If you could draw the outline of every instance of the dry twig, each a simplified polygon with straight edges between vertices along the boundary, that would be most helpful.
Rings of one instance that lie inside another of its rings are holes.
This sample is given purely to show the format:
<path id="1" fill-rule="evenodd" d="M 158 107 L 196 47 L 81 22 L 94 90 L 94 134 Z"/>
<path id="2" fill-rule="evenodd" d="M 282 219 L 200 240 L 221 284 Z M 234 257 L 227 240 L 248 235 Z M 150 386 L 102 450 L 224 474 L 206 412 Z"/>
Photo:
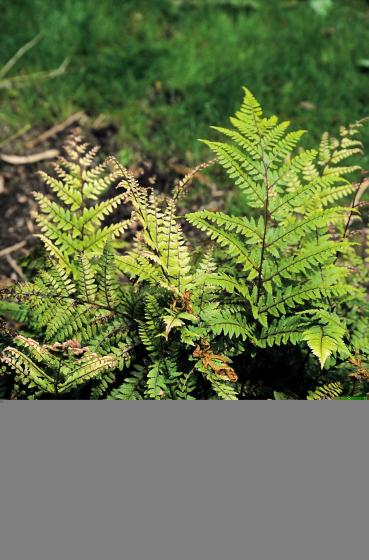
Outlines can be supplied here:
<path id="1" fill-rule="evenodd" d="M 55 149 L 51 149 L 45 151 L 33 154 L 27 155 L 16 155 L 6 154 L 0 153 L 0 159 L 5 162 L 14 165 L 22 165 L 36 163 L 36 162 L 48 159 L 53 159 L 59 155 L 59 151 Z"/>
<path id="2" fill-rule="evenodd" d="M 61 75 L 65 72 L 67 67 L 69 63 L 69 58 L 66 58 L 59 67 L 48 71 L 42 71 L 36 72 L 29 74 L 20 75 L 10 78 L 0 80 L 0 89 L 10 89 L 14 87 L 23 87 L 28 85 L 32 81 L 42 81 L 50 79 L 57 77 Z"/>
<path id="3" fill-rule="evenodd" d="M 71 115 L 66 119 L 64 121 L 53 126 L 35 138 L 27 142 L 26 145 L 29 149 L 57 134 L 61 132 L 71 125 L 76 122 L 80 122 L 84 118 L 86 117 L 85 113 L 82 110 Z"/>
<path id="4" fill-rule="evenodd" d="M 12 245 L 0 250 L 0 257 L 3 257 L 22 248 L 26 245 L 26 241 L 22 241 Z"/>
<path id="5" fill-rule="evenodd" d="M 25 44 L 20 48 L 16 52 L 0 70 L 0 79 L 4 77 L 13 67 L 21 57 L 38 43 L 41 39 L 42 33 L 39 33 L 30 41 Z"/>
<path id="6" fill-rule="evenodd" d="M 25 277 L 22 271 L 22 270 L 16 262 L 10 255 L 11 254 L 7 254 L 5 257 L 8 263 L 20 279 L 25 280 Z"/>

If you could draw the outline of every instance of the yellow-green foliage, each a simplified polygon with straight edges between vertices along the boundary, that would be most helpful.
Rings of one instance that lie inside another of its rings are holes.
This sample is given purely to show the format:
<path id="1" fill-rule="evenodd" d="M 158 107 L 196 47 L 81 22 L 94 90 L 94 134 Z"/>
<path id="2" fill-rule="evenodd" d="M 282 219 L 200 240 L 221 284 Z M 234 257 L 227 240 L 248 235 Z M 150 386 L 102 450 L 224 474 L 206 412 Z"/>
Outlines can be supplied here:
<path id="1" fill-rule="evenodd" d="M 214 250 L 191 252 L 177 212 L 177 204 L 193 175 L 208 164 L 203 164 L 177 184 L 170 195 L 158 194 L 154 189 L 143 186 L 112 157 L 102 164 L 94 162 L 97 152 L 77 136 L 66 141 L 66 155 L 54 166 L 55 176 L 41 174 L 53 192 L 53 198 L 35 192 L 40 209 L 35 218 L 50 260 L 34 279 L 4 291 L 7 300 L 18 302 L 24 324 L 34 337 L 19 335 L 2 351 L 3 372 L 15 371 L 13 395 L 19 398 L 68 395 L 122 400 L 135 399 L 235 399 L 248 393 L 248 374 L 255 365 L 252 358 L 282 345 L 300 347 L 304 365 L 316 370 L 334 368 L 335 374 L 352 369 L 352 356 L 360 354 L 365 363 L 367 350 L 368 312 L 364 289 L 366 270 L 350 237 L 350 221 L 357 208 L 348 208 L 347 199 L 358 191 L 350 176 L 361 169 L 350 161 L 363 148 L 356 138 L 362 122 L 340 130 L 339 140 L 324 134 L 318 150 L 297 150 L 303 131 L 289 131 L 289 123 L 264 115 L 258 102 L 246 88 L 241 108 L 231 120 L 231 129 L 215 127 L 227 141 L 205 141 L 232 181 L 242 192 L 247 204 L 241 217 L 202 209 L 186 216 L 189 223 L 205 232 L 215 243 Z M 110 216 L 120 204 L 126 204 L 128 219 L 111 223 Z M 115 183 L 119 193 L 109 199 L 105 193 Z"/>
<path id="2" fill-rule="evenodd" d="M 290 122 L 278 122 L 277 117 L 265 117 L 259 104 L 250 91 L 246 89 L 241 109 L 230 120 L 232 129 L 213 127 L 227 138 L 228 142 L 206 141 L 233 182 L 242 192 L 249 206 L 242 217 L 204 210 L 190 214 L 186 217 L 193 225 L 204 231 L 222 247 L 234 263 L 231 272 L 221 278 L 217 273 L 215 281 L 225 292 L 238 295 L 250 325 L 255 325 L 253 343 L 262 347 L 289 342 L 295 344 L 305 340 L 320 361 L 322 367 L 333 352 L 346 352 L 344 341 L 346 335 L 345 322 L 333 312 L 338 303 L 354 290 L 343 256 L 351 250 L 351 245 L 344 235 L 333 236 L 331 231 L 342 232 L 346 217 L 345 205 L 336 203 L 353 192 L 353 186 L 348 175 L 358 170 L 357 166 L 341 164 L 348 158 L 361 152 L 361 143 L 355 138 L 362 124 L 358 123 L 348 128 L 341 128 L 339 141 L 325 134 L 318 150 L 294 151 L 304 131 L 288 131 Z"/>
<path id="3" fill-rule="evenodd" d="M 91 149 L 77 136 L 66 141 L 66 155 L 54 167 L 57 177 L 41 174 L 54 192 L 55 199 L 35 193 L 40 209 L 35 218 L 42 231 L 41 238 L 50 256 L 49 265 L 30 282 L 25 282 L 7 291 L 7 297 L 15 300 L 28 309 L 28 326 L 43 340 L 41 344 L 29 338 L 15 338 L 17 346 L 9 345 L 3 352 L 3 362 L 16 372 L 15 396 L 59 395 L 79 389 L 83 381 L 91 398 L 105 397 L 114 386 L 111 398 L 190 399 L 200 376 L 203 380 L 201 389 L 203 396 L 236 397 L 235 376 L 214 375 L 214 363 L 195 359 L 194 352 L 199 343 L 208 345 L 222 332 L 227 333 L 227 323 L 219 308 L 219 303 L 212 303 L 216 289 L 207 287 L 203 275 L 216 268 L 209 255 L 194 264 L 176 214 L 176 200 L 193 173 L 177 185 L 173 197 L 164 197 L 138 184 L 129 172 L 111 158 L 103 164 L 95 164 L 96 149 Z M 105 226 L 103 222 L 120 203 L 128 203 L 132 209 L 131 219 Z M 73 344 L 89 350 L 83 356 L 61 353 L 56 360 L 49 348 L 55 346 Z M 131 249 L 122 254 L 120 244 L 113 240 L 131 225 L 136 228 Z M 97 199 L 115 180 L 121 194 L 101 202 Z M 135 358 L 141 361 L 135 369 L 128 369 Z M 97 368 L 90 369 L 90 355 Z M 209 316 L 209 307 L 213 307 L 213 315 Z M 233 371 L 228 364 L 225 373 Z M 22 343 L 26 351 L 17 349 Z M 37 357 L 32 350 L 37 347 Z"/>

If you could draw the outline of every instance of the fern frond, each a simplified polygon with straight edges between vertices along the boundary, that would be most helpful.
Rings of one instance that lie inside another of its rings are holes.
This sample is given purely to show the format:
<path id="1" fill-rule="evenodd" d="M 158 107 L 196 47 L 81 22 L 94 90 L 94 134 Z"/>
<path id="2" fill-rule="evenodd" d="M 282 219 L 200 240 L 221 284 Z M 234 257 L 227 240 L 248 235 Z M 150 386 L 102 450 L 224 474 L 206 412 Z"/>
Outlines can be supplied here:
<path id="1" fill-rule="evenodd" d="M 306 329 L 306 323 L 300 316 L 294 316 L 290 317 L 283 317 L 278 320 L 274 320 L 269 326 L 262 329 L 261 333 L 257 338 L 257 345 L 263 348 L 267 347 L 271 347 L 275 345 L 287 344 L 289 342 L 293 344 L 299 343 L 303 337 L 303 333 Z"/>
<path id="2" fill-rule="evenodd" d="M 131 373 L 130 372 L 131 377 L 127 377 L 121 385 L 111 391 L 107 398 L 109 400 L 143 400 L 142 391 L 142 386 L 144 382 L 145 368 L 141 366 L 136 366 Z"/>
<path id="3" fill-rule="evenodd" d="M 251 326 L 247 322 L 240 314 L 228 312 L 226 310 L 222 311 L 215 309 L 212 311 L 208 310 L 207 313 L 202 313 L 202 318 L 207 324 L 210 330 L 216 335 L 223 334 L 230 338 L 241 338 L 242 340 L 253 339 L 253 334 Z"/>
<path id="4" fill-rule="evenodd" d="M 21 380 L 23 384 L 27 386 L 30 390 L 36 387 L 42 391 L 49 393 L 54 391 L 53 381 L 51 377 L 46 374 L 36 363 L 20 350 L 12 347 L 8 347 L 3 350 L 1 360 L 11 368 L 15 373 L 17 381 Z"/>
<path id="5" fill-rule="evenodd" d="M 238 390 L 234 385 L 229 382 L 221 380 L 217 375 L 209 371 L 203 371 L 204 375 L 210 383 L 212 388 L 219 399 L 224 400 L 229 400 L 233 401 L 238 400 Z"/>
<path id="6" fill-rule="evenodd" d="M 343 392 L 342 386 L 340 382 L 333 382 L 318 388 L 314 391 L 309 392 L 308 397 L 307 395 L 307 400 L 334 400 L 338 398 Z"/>
<path id="7" fill-rule="evenodd" d="M 46 249 L 50 254 L 58 263 L 64 267 L 67 272 L 71 272 L 71 265 L 67 253 L 59 250 L 51 240 L 47 237 L 43 235 L 37 235 L 41 240 L 43 242 Z M 73 249 L 74 251 L 74 246 Z"/>
<path id="8" fill-rule="evenodd" d="M 145 393 L 148 398 L 154 400 L 161 400 L 169 397 L 169 388 L 167 383 L 168 379 L 166 377 L 167 370 L 165 361 L 157 360 L 149 367 L 147 375 L 146 389 Z"/>
<path id="9" fill-rule="evenodd" d="M 84 251 L 88 257 L 95 254 L 102 249 L 108 239 L 120 236 L 129 226 L 129 221 L 124 221 L 101 227 L 103 220 L 110 215 L 125 199 L 125 195 L 118 195 L 112 198 L 93 204 L 101 194 L 109 188 L 116 179 L 115 174 L 109 171 L 106 164 L 95 164 L 94 161 L 98 148 L 91 148 L 78 137 L 67 139 L 65 146 L 67 158 L 61 157 L 54 167 L 57 178 L 41 173 L 42 177 L 55 193 L 57 200 L 53 201 L 46 196 L 39 193 L 33 193 L 39 205 L 39 213 L 34 217 L 42 232 L 42 239 L 48 251 L 69 271 L 71 267 L 70 262 L 79 252 Z"/>
<path id="10" fill-rule="evenodd" d="M 289 122 L 278 122 L 277 117 L 264 118 L 261 106 L 249 90 L 245 89 L 245 95 L 240 109 L 230 121 L 234 128 L 213 127 L 226 137 L 227 142 L 213 141 L 205 142 L 217 156 L 219 162 L 244 195 L 243 199 L 252 210 L 252 216 L 230 216 L 220 212 L 198 211 L 185 216 L 191 224 L 204 232 L 220 246 L 222 258 L 229 263 L 225 272 L 213 272 L 206 277 L 209 284 L 227 292 L 236 310 L 244 300 L 243 317 L 253 317 L 262 327 L 254 325 L 248 332 L 227 327 L 223 330 L 215 324 L 213 332 L 253 340 L 255 344 L 263 346 L 290 342 L 297 344 L 309 338 L 311 344 L 318 328 L 330 329 L 325 321 L 309 321 L 293 314 L 312 309 L 329 309 L 332 301 L 341 301 L 351 292 L 355 291 L 349 281 L 348 270 L 340 264 L 353 248 L 351 240 L 337 241 L 332 235 L 332 229 L 343 231 L 347 209 L 335 203 L 354 191 L 348 175 L 358 168 L 354 165 L 342 165 L 343 161 L 359 153 L 361 146 L 354 138 L 361 126 L 340 130 L 341 140 L 335 140 L 325 134 L 318 150 L 306 150 L 296 154 L 295 150 L 304 131 L 289 131 Z M 343 341 L 337 337 L 335 349 L 343 349 Z M 318 352 L 322 364 L 326 361 L 326 352 Z M 232 315 L 236 324 L 240 318 L 235 310 Z M 223 313 L 221 305 L 213 314 Z M 334 347 L 329 343 L 329 353 Z"/>
<path id="11" fill-rule="evenodd" d="M 100 276 L 99 281 L 99 285 L 101 293 L 99 300 L 108 307 L 112 308 L 119 304 L 121 293 L 117 273 L 116 256 L 109 241 L 105 244 L 99 265 L 99 272 Z"/>
<path id="12" fill-rule="evenodd" d="M 260 298 L 260 314 L 267 313 L 277 317 L 286 313 L 287 308 L 294 308 L 299 304 L 303 304 L 313 299 L 318 300 L 321 298 L 332 296 L 341 296 L 349 292 L 349 287 L 346 285 L 340 285 L 332 283 L 325 283 L 317 281 L 318 282 L 306 282 L 302 285 L 296 287 L 292 286 L 287 286 L 278 296 L 273 298 L 271 295 L 264 296 Z"/>
<path id="13" fill-rule="evenodd" d="M 303 333 L 302 337 L 307 343 L 314 355 L 318 357 L 322 369 L 330 355 L 338 350 L 346 349 L 343 339 L 345 332 L 345 328 L 335 322 L 331 321 L 327 324 L 322 324 L 311 327 Z"/>
<path id="14" fill-rule="evenodd" d="M 60 385 L 60 391 L 65 392 L 69 391 L 73 388 L 85 383 L 89 380 L 95 378 L 99 378 L 102 374 L 108 370 L 115 369 L 117 365 L 117 359 L 113 356 L 100 356 L 88 353 L 83 356 L 83 358 L 78 362 L 78 366 L 68 373 L 67 379 L 62 383 Z"/>

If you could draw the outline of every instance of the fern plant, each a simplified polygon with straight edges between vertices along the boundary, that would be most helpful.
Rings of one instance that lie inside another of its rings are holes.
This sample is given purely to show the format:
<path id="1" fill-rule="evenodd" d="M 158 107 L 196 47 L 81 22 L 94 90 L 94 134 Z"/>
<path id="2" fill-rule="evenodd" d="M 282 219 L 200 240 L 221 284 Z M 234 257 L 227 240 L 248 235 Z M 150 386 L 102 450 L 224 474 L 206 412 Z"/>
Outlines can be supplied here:
<path id="1" fill-rule="evenodd" d="M 175 186 L 173 197 L 161 197 L 138 183 L 130 173 L 111 158 L 103 164 L 95 164 L 96 149 L 92 149 L 78 136 L 67 140 L 66 155 L 54 167 L 56 176 L 41 174 L 53 191 L 57 200 L 35 193 L 41 211 L 34 216 L 42 232 L 40 236 L 50 257 L 47 264 L 33 280 L 3 291 L 8 300 L 18 302 L 20 308 L 27 311 L 24 320 L 30 330 L 42 338 L 41 342 L 21 335 L 14 338 L 15 345 L 6 346 L 2 356 L 3 363 L 15 372 L 14 394 L 20 397 L 47 395 L 54 397 L 84 389 L 91 398 L 191 399 L 197 391 L 197 398 L 237 398 L 237 378 L 230 365 L 230 358 L 220 354 L 217 349 L 223 346 L 218 339 L 222 329 L 220 322 L 212 330 L 206 327 L 209 321 L 207 308 L 215 299 L 217 289 L 204 287 L 203 272 L 215 269 L 209 255 L 195 265 L 176 215 L 176 202 L 200 166 Z M 123 202 L 132 208 L 131 219 L 107 225 L 103 221 Z M 116 238 L 131 226 L 135 228 L 131 249 L 122 254 L 122 242 Z M 97 198 L 114 182 L 119 183 L 120 194 L 100 202 Z M 69 351 L 70 340 L 78 348 L 88 348 L 83 356 Z M 69 348 L 55 359 L 53 349 L 65 348 Z M 199 347 L 206 348 L 205 354 L 195 354 Z M 206 352 L 213 353 L 214 360 L 206 360 Z M 139 361 L 131 366 L 132 360 Z"/>
<path id="2" fill-rule="evenodd" d="M 90 148 L 77 134 L 67 140 L 64 157 L 54 166 L 54 175 L 41 174 L 53 193 L 52 197 L 35 193 L 40 209 L 35 218 L 49 259 L 32 279 L 2 290 L 4 314 L 15 316 L 24 325 L 18 334 L 6 334 L 7 344 L 1 355 L 2 372 L 12 379 L 12 398 L 82 398 L 118 400 L 212 399 L 267 398 L 280 386 L 280 380 L 261 383 L 256 370 L 272 360 L 285 347 L 284 362 L 294 356 L 291 347 L 296 346 L 302 357 L 296 374 L 309 379 L 309 388 L 322 384 L 320 368 L 333 373 L 323 381 L 341 384 L 343 391 L 355 392 L 355 383 L 364 386 L 367 380 L 369 305 L 366 300 L 367 265 L 356 249 L 351 226 L 360 209 L 356 201 L 361 183 L 353 183 L 351 174 L 361 171 L 350 159 L 363 149 L 357 137 L 363 122 L 341 129 L 338 140 L 324 134 L 318 150 L 297 150 L 302 131 L 288 131 L 289 123 L 265 115 L 251 92 L 246 90 L 241 108 L 231 120 L 232 129 L 215 127 L 228 141 L 205 141 L 248 202 L 242 217 L 204 209 L 186 215 L 188 222 L 208 234 L 216 248 L 190 247 L 176 209 L 195 174 L 213 162 L 201 164 L 176 184 L 168 196 L 142 184 L 112 156 L 103 163 L 96 162 L 97 148 Z M 130 218 L 116 222 L 111 214 L 123 203 Z M 118 193 L 110 199 L 106 191 L 116 184 Z M 308 391 L 305 383 L 298 392 L 304 396 Z M 293 386 L 285 394 L 294 395 Z"/>
<path id="3" fill-rule="evenodd" d="M 358 289 L 352 284 L 345 257 L 352 252 L 352 244 L 343 234 L 338 240 L 331 232 L 342 231 L 348 208 L 336 203 L 353 192 L 353 185 L 349 178 L 351 173 L 358 170 L 357 166 L 341 164 L 344 160 L 361 152 L 361 143 L 355 138 L 363 123 L 341 129 L 341 140 L 332 139 L 325 133 L 318 150 L 303 150 L 296 153 L 295 149 L 304 131 L 288 131 L 289 122 L 279 122 L 276 116 L 268 118 L 264 116 L 260 105 L 250 91 L 245 88 L 245 96 L 240 110 L 231 119 L 232 129 L 213 127 L 228 138 L 228 142 L 204 141 L 217 156 L 220 163 L 243 194 L 248 203 L 244 216 L 231 216 L 221 212 L 199 211 L 186 216 L 191 224 L 204 231 L 224 249 L 231 260 L 231 265 L 221 267 L 219 273 L 207 276 L 207 281 L 221 287 L 225 293 L 232 294 L 234 303 L 238 305 L 244 322 L 248 323 L 252 344 L 263 347 L 289 343 L 296 344 L 306 342 L 323 367 L 330 355 L 337 352 L 347 354 L 345 321 L 334 312 L 337 304 Z"/>

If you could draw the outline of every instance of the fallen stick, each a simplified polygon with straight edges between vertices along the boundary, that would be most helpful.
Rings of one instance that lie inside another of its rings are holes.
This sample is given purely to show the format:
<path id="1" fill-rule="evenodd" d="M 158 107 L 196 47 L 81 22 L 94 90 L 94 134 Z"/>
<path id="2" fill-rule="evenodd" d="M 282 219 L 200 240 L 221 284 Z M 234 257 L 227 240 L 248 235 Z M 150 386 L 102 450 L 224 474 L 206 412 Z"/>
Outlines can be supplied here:
<path id="1" fill-rule="evenodd" d="M 69 58 L 66 58 L 60 65 L 60 66 L 54 69 L 46 71 L 40 71 L 28 74 L 20 75 L 15 76 L 10 78 L 0 79 L 0 89 L 9 89 L 23 87 L 28 86 L 31 82 L 42 81 L 55 78 L 63 74 L 66 70 L 69 64 Z"/>
<path id="2" fill-rule="evenodd" d="M 31 125 L 27 124 L 20 129 L 10 136 L 1 141 L 0 142 L 0 148 L 5 145 L 12 142 L 12 141 L 26 133 L 29 130 L 30 126 Z"/>
<path id="3" fill-rule="evenodd" d="M 39 33 L 31 40 L 25 44 L 20 48 L 18 50 L 8 61 L 0 70 L 0 78 L 2 78 L 9 72 L 21 57 L 38 43 L 42 37 L 42 33 Z"/>
<path id="4" fill-rule="evenodd" d="M 55 125 L 41 134 L 35 138 L 27 142 L 26 145 L 29 149 L 57 134 L 65 129 L 75 122 L 79 122 L 86 116 L 84 112 L 80 111 L 75 113 L 71 115 L 61 123 Z"/>
<path id="5" fill-rule="evenodd" d="M 6 154 L 0 153 L 0 159 L 5 162 L 14 165 L 23 165 L 35 163 L 43 160 L 56 158 L 59 154 L 59 151 L 55 149 L 52 149 L 34 154 L 26 155 L 16 155 Z"/>
<path id="6" fill-rule="evenodd" d="M 7 254 L 6 257 L 5 257 L 8 263 L 20 279 L 25 280 L 25 277 L 22 271 L 22 270 L 16 262 L 10 255 L 11 254 Z"/>
<path id="7" fill-rule="evenodd" d="M 0 257 L 3 257 L 22 248 L 26 245 L 26 241 L 22 241 L 12 245 L 0 250 Z"/>

